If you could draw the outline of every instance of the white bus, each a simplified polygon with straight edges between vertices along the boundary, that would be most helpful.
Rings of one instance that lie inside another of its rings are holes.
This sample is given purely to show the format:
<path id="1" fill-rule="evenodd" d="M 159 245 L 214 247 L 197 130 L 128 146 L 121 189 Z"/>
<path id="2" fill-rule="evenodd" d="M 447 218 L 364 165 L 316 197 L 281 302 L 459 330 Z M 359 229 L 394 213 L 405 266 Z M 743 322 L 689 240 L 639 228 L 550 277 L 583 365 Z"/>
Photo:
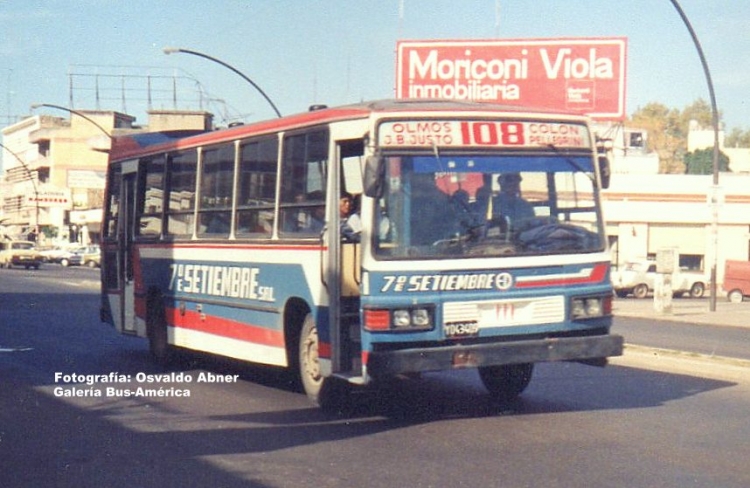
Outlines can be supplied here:
<path id="1" fill-rule="evenodd" d="M 123 333 L 147 337 L 154 357 L 164 362 L 178 347 L 298 370 L 304 392 L 318 404 L 333 402 L 343 389 L 393 375 L 475 367 L 489 392 L 502 400 L 516 397 L 528 386 L 535 362 L 572 360 L 597 365 L 622 352 L 622 337 L 610 333 L 613 291 L 599 192 L 607 185 L 608 171 L 585 117 L 476 103 L 389 100 L 316 110 L 283 118 L 178 138 L 153 133 L 117 138 L 111 151 L 103 228 L 102 318 Z"/>

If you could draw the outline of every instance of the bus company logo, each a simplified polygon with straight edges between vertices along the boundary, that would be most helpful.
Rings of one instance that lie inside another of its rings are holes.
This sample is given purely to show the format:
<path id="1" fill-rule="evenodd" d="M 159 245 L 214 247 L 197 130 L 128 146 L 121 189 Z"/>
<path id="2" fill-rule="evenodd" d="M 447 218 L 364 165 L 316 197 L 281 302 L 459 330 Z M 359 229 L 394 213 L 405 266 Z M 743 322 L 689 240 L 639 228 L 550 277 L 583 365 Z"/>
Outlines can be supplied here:
<path id="1" fill-rule="evenodd" d="M 181 293 L 201 294 L 206 295 L 248 299 L 269 302 L 275 302 L 274 290 L 273 286 L 263 286 L 260 281 L 260 268 L 237 266 L 220 266 L 200 264 L 172 264 L 170 268 L 170 282 L 169 289 Z"/>
<path id="2" fill-rule="evenodd" d="M 394 292 L 398 293 L 407 292 L 467 291 L 478 290 L 497 290 L 504 291 L 510 289 L 513 285 L 514 280 L 511 274 L 506 272 L 494 273 L 457 274 L 397 275 L 387 275 L 382 278 L 384 282 L 381 288 L 381 293 Z"/>
<path id="3" fill-rule="evenodd" d="M 496 287 L 500 290 L 508 290 L 513 285 L 513 280 L 512 276 L 508 273 L 499 273 L 496 278 Z"/>

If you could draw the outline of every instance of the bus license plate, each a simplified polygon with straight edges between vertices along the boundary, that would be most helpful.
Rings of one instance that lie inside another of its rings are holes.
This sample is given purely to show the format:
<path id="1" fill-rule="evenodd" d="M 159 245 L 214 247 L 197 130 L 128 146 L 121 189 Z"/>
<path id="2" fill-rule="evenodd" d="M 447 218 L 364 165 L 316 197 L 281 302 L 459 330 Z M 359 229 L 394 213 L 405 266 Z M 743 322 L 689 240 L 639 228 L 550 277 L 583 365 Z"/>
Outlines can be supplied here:
<path id="1" fill-rule="evenodd" d="M 464 337 L 471 337 L 479 335 L 479 323 L 475 321 L 471 321 L 469 322 L 460 322 L 448 323 L 444 325 L 444 333 L 447 338 Z"/>

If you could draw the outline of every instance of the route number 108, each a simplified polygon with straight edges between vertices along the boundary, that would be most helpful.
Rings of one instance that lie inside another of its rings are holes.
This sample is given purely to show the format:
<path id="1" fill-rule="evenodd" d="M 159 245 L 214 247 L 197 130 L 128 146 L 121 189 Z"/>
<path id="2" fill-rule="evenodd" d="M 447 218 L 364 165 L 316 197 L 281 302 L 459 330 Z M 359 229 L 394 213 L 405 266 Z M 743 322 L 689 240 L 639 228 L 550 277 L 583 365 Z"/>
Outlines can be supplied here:
<path id="1" fill-rule="evenodd" d="M 473 122 L 465 121 L 461 123 L 461 132 L 464 144 L 468 145 L 505 146 L 521 146 L 525 145 L 525 137 L 524 124 L 519 122 L 499 122 L 481 121 Z"/>

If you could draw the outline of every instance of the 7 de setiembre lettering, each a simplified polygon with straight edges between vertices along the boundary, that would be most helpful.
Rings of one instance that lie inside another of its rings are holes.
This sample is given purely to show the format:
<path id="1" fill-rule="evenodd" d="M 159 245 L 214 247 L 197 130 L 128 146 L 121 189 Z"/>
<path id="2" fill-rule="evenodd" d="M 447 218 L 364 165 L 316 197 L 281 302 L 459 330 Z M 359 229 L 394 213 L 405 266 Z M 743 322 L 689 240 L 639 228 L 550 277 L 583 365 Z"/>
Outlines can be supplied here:
<path id="1" fill-rule="evenodd" d="M 257 268 L 234 266 L 216 266 L 201 264 L 172 264 L 170 268 L 171 276 L 169 289 L 185 293 L 194 293 L 228 297 L 261 300 L 272 297 L 273 293 L 268 294 L 268 288 L 259 286 L 258 276 L 261 271 Z"/>

